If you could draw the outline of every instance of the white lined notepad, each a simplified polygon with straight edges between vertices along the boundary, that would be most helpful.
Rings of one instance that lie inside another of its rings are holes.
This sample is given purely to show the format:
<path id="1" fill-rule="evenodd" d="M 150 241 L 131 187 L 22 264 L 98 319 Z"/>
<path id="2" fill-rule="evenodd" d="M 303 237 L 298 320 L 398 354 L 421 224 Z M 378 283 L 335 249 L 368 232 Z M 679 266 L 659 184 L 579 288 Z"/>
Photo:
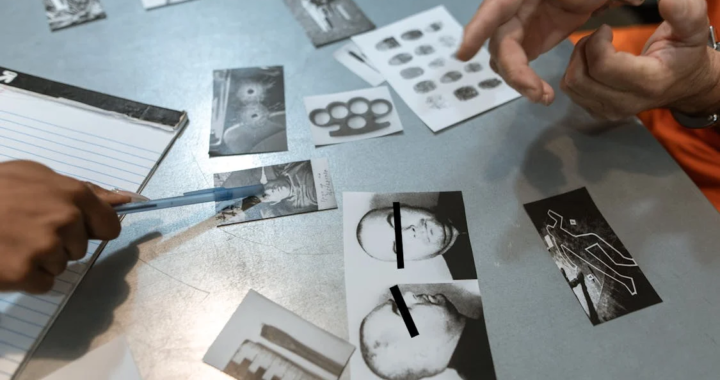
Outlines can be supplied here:
<path id="1" fill-rule="evenodd" d="M 20 159 L 37 161 L 64 175 L 91 182 L 109 189 L 116 188 L 132 191 L 140 190 L 170 146 L 177 133 L 138 124 L 127 118 L 115 117 L 107 114 L 73 106 L 0 85 L 0 162 Z M 0 380 L 10 380 L 22 366 L 47 331 L 62 308 L 101 250 L 103 243 L 95 241 L 90 243 L 86 257 L 78 262 L 70 264 L 66 272 L 57 278 L 52 292 L 39 296 L 20 293 L 0 293 Z"/>

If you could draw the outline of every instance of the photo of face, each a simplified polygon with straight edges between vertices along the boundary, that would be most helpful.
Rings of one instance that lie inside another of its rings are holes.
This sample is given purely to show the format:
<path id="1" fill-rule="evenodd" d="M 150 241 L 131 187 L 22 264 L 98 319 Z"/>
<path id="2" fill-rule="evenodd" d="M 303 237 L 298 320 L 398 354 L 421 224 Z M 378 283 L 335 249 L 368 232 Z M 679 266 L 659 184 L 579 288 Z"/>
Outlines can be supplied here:
<path id="1" fill-rule="evenodd" d="M 401 216 L 402 240 L 405 260 L 413 261 L 431 258 L 445 253 L 457 239 L 459 231 L 448 222 L 440 220 L 434 213 L 426 209 L 407 205 L 401 205 L 400 212 Z M 395 261 L 397 257 L 397 245 L 395 232 L 394 211 L 392 207 L 370 210 L 358 224 L 357 235 L 358 241 L 367 254 L 382 261 Z"/>
<path id="2" fill-rule="evenodd" d="M 351 378 L 394 380 L 414 380 L 438 378 L 447 379 L 494 379 L 494 369 L 482 309 L 482 300 L 477 281 L 467 280 L 448 283 L 398 284 L 406 308 L 419 334 L 412 337 L 402 316 L 401 305 L 397 303 L 389 288 L 374 284 L 365 284 L 362 295 L 353 293 L 353 304 L 348 306 L 351 340 L 359 349 L 354 356 L 351 366 Z"/>
<path id="3" fill-rule="evenodd" d="M 464 280 L 477 278 L 475 260 L 469 234 L 462 192 L 420 192 L 416 193 L 344 193 L 344 216 L 345 256 L 346 264 L 356 269 L 349 277 L 359 279 L 369 275 L 398 282 Z M 396 226 L 395 203 L 399 205 L 400 224 Z M 404 271 L 398 271 L 400 256 Z M 402 246 L 402 257 L 397 251 Z M 398 244 L 397 235 L 402 240 Z"/>
<path id="4" fill-rule="evenodd" d="M 429 295 L 406 292 L 403 297 L 414 322 L 420 334 L 409 340 L 407 329 L 394 300 L 390 299 L 373 310 L 364 320 L 360 330 L 361 350 L 364 360 L 375 374 L 385 379 L 419 379 L 439 374 L 447 368 L 455 350 L 465 325 L 465 317 L 460 314 L 452 303 L 442 294 Z"/>

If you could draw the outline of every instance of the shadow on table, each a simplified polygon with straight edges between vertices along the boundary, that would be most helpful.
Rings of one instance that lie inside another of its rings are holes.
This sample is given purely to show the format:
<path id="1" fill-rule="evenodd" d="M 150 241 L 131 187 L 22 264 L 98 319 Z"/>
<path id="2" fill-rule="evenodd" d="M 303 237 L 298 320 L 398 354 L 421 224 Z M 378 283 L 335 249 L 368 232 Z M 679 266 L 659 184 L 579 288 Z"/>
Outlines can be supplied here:
<path id="1" fill-rule="evenodd" d="M 610 176 L 636 177 L 654 187 L 637 189 L 637 184 L 625 183 L 619 178 L 615 181 L 622 196 L 615 199 L 605 197 L 602 207 L 613 209 L 615 216 L 624 216 L 626 225 L 645 226 L 650 221 L 665 221 L 669 215 L 681 215 L 686 197 L 696 201 L 702 195 L 688 193 L 687 178 L 682 171 L 657 140 L 635 119 L 616 122 L 603 122 L 595 120 L 579 107 L 570 102 L 565 96 L 560 96 L 557 104 L 551 107 L 532 106 L 524 107 L 533 114 L 515 120 L 505 133 L 506 138 L 496 146 L 498 154 L 506 154 L 506 159 L 487 163 L 484 174 L 487 180 L 510 180 L 515 192 L 519 207 L 515 219 L 522 225 L 531 226 L 522 230 L 537 235 L 521 205 L 586 186 L 592 195 L 594 187 L 607 185 L 603 182 Z M 651 223 L 654 229 L 641 242 L 640 247 L 647 240 L 663 236 L 681 237 L 691 245 L 688 251 L 696 253 L 695 260 L 707 263 L 716 259 L 699 247 L 707 243 L 706 234 L 693 223 L 683 223 L 676 220 L 671 223 Z M 518 228 L 512 228 L 498 241 L 499 259 L 512 262 L 520 252 L 545 252 L 544 244 L 538 235 L 534 239 L 518 238 Z M 542 125 L 533 125 L 527 120 L 558 120 L 538 133 Z M 621 237 L 629 231 L 614 231 Z M 564 116 L 558 119 L 557 112 L 564 112 Z M 708 211 L 716 212 L 708 202 Z M 536 247 L 530 246 L 536 239 Z M 630 252 L 637 258 L 638 252 Z M 508 179 L 513 174 L 517 179 Z M 628 187 L 637 191 L 627 191 Z"/>
<path id="2" fill-rule="evenodd" d="M 130 293 L 130 287 L 126 280 L 126 276 L 135 266 L 138 260 L 139 252 L 138 246 L 161 236 L 159 232 L 153 232 L 134 240 L 124 247 L 114 251 L 105 251 L 81 282 L 32 358 L 50 358 L 65 361 L 75 360 L 87 353 L 94 338 L 107 331 L 113 323 L 115 309 L 127 299 Z"/>

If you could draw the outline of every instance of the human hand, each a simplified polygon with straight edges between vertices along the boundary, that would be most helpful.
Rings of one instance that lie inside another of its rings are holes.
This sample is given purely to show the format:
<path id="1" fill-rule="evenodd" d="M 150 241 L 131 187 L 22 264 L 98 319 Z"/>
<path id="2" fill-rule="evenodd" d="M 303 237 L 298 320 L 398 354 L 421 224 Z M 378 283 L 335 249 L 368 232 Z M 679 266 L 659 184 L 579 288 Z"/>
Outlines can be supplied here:
<path id="1" fill-rule="evenodd" d="M 489 38 L 490 42 L 491 67 L 513 88 L 532 101 L 548 105 L 553 102 L 555 95 L 553 88 L 529 67 L 529 63 L 561 42 L 586 22 L 593 13 L 606 7 L 610 0 L 485 0 L 474 17 L 466 27 L 462 44 L 457 53 L 458 60 L 466 61 L 472 58 Z M 624 0 L 623 3 L 638 5 L 644 0 Z"/>
<path id="2" fill-rule="evenodd" d="M 716 51 L 707 46 L 709 25 L 707 15 L 707 5 L 705 0 L 660 0 L 659 9 L 665 22 L 661 24 L 649 40 L 640 56 L 616 51 L 612 44 L 612 30 L 605 25 L 591 35 L 581 40 L 576 46 L 560 87 L 577 103 L 597 118 L 615 120 L 631 116 L 645 110 L 662 107 L 672 108 L 687 114 L 715 113 L 720 95 L 717 86 L 720 70 Z"/>
<path id="3" fill-rule="evenodd" d="M 68 261 L 81 259 L 85 255 L 89 239 L 113 239 L 120 234 L 119 218 L 110 205 L 126 203 L 132 200 L 129 196 L 118 194 L 60 175 L 40 164 L 28 161 L 13 161 L 0 164 L 0 291 L 17 290 L 38 294 L 52 289 L 54 277 L 65 271 Z"/>

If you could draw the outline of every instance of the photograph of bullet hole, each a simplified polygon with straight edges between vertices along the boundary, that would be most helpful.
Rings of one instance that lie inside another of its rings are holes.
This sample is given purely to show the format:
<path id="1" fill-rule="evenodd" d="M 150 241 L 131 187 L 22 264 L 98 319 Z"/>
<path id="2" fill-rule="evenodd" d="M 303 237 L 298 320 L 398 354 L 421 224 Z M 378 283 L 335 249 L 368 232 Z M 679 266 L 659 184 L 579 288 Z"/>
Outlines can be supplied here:
<path id="1" fill-rule="evenodd" d="M 433 46 L 429 45 L 420 45 L 414 50 L 415 54 L 420 56 L 429 55 L 435 53 L 435 49 Z"/>
<path id="2" fill-rule="evenodd" d="M 423 33 L 419 30 L 411 30 L 407 32 L 406 32 L 401 35 L 401 39 L 408 41 L 412 41 L 417 40 L 423 37 Z"/>
<path id="3" fill-rule="evenodd" d="M 465 86 L 455 90 L 454 94 L 458 100 L 463 101 L 467 101 L 476 97 L 480 94 L 479 93 L 475 88 L 469 86 Z"/>
<path id="4" fill-rule="evenodd" d="M 441 68 L 445 66 L 446 62 L 444 58 L 440 57 L 439 57 L 430 62 L 428 65 L 430 68 L 435 69 Z"/>
<path id="5" fill-rule="evenodd" d="M 466 73 L 475 73 L 479 72 L 483 70 L 483 66 L 479 63 L 475 62 L 471 62 L 466 65 L 464 69 Z"/>
<path id="6" fill-rule="evenodd" d="M 431 33 L 440 31 L 443 27 L 443 23 L 441 21 L 437 21 L 432 23 L 425 28 L 425 32 Z"/>
<path id="7" fill-rule="evenodd" d="M 421 76 L 424 74 L 424 70 L 422 68 L 418 67 L 411 67 L 409 68 L 403 69 L 400 73 L 401 76 L 405 79 L 413 79 Z"/>
<path id="8" fill-rule="evenodd" d="M 441 77 L 440 82 L 443 83 L 453 83 L 458 81 L 462 78 L 462 74 L 458 71 L 450 71 Z"/>
<path id="9" fill-rule="evenodd" d="M 389 37 L 384 39 L 377 43 L 375 47 L 379 51 L 385 51 L 393 49 L 400 47 L 400 43 L 394 38 L 393 37 Z"/>
<path id="10" fill-rule="evenodd" d="M 486 89 L 485 90 L 497 88 L 499 86 L 504 83 L 499 79 L 495 78 L 490 79 L 486 80 L 480 82 L 478 86 L 482 89 Z"/>
<path id="11" fill-rule="evenodd" d="M 287 145 L 283 67 L 278 66 L 274 67 L 266 67 L 220 70 L 214 71 L 213 104 L 209 153 L 211 157 L 266 152 L 287 151 Z"/>
<path id="12" fill-rule="evenodd" d="M 411 61 L 412 61 L 413 57 L 411 54 L 407 53 L 401 53 L 392 57 L 389 61 L 389 65 L 394 66 L 402 65 Z"/>
<path id="13" fill-rule="evenodd" d="M 428 93 L 436 89 L 437 88 L 436 84 L 432 81 L 428 80 L 417 83 L 414 87 L 414 91 L 417 93 L 422 94 Z"/>
<path id="14" fill-rule="evenodd" d="M 441 46 L 448 48 L 452 48 L 456 46 L 458 42 L 458 41 L 455 37 L 451 36 L 441 36 L 438 41 Z"/>

